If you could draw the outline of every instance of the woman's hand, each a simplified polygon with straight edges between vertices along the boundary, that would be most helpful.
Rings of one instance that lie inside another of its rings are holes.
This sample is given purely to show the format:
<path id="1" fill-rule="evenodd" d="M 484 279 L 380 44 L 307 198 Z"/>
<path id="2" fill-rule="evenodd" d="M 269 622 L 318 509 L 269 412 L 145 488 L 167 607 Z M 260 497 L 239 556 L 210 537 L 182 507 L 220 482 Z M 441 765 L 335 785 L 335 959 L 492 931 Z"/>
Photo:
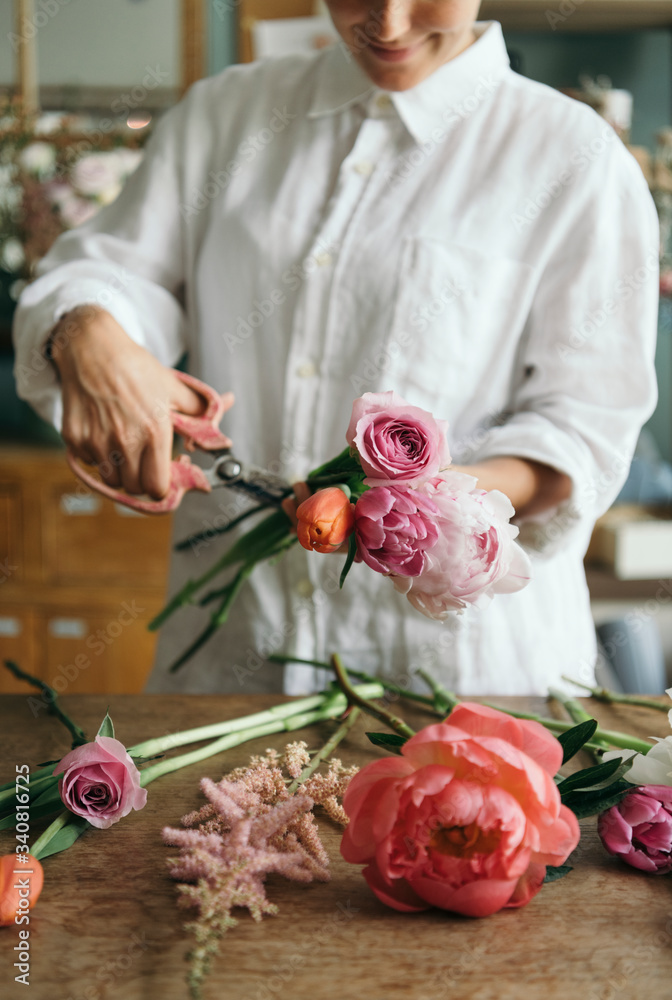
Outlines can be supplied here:
<path id="1" fill-rule="evenodd" d="M 462 466 L 450 466 L 455 470 L 476 477 L 478 488 L 488 491 L 498 490 L 507 495 L 518 516 L 527 516 L 540 513 L 554 507 L 571 496 L 572 482 L 568 476 L 544 464 L 512 456 L 505 456 L 487 459 L 477 464 Z"/>
<path id="2" fill-rule="evenodd" d="M 173 434 L 171 410 L 195 415 L 203 410 L 203 400 L 146 350 L 135 343 L 109 313 L 97 306 L 81 306 L 64 315 L 51 333 L 49 344 L 51 356 L 61 381 L 63 400 L 62 437 L 75 456 L 86 463 L 97 465 L 102 478 L 109 485 L 134 494 L 145 493 L 158 500 L 168 492 Z"/>

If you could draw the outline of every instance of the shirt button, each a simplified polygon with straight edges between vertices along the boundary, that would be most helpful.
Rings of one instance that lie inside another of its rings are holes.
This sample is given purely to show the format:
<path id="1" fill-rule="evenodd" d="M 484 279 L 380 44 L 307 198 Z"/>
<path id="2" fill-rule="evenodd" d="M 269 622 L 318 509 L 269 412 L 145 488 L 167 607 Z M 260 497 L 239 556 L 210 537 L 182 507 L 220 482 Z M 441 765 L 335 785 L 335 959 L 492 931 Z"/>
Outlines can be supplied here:
<path id="1" fill-rule="evenodd" d="M 306 578 L 298 582 L 295 589 L 298 596 L 305 599 L 312 597 L 314 590 L 312 582 L 307 578 Z"/>
<path id="2" fill-rule="evenodd" d="M 374 164 L 368 161 L 362 161 L 362 162 L 355 164 L 354 167 L 355 172 L 363 176 L 370 176 L 373 172 L 374 168 Z"/>
<path id="3" fill-rule="evenodd" d="M 385 110 L 389 109 L 392 103 L 392 99 L 387 93 L 382 93 L 377 95 L 375 99 L 375 106 L 380 110 Z"/>
<path id="4" fill-rule="evenodd" d="M 317 367 L 312 361 L 308 361 L 301 364 L 297 367 L 296 372 L 297 375 L 302 378 L 311 378 L 317 375 Z"/>
<path id="5" fill-rule="evenodd" d="M 323 252 L 315 255 L 315 260 L 318 265 L 322 267 L 329 265 L 333 259 L 332 255 L 327 252 Z"/>

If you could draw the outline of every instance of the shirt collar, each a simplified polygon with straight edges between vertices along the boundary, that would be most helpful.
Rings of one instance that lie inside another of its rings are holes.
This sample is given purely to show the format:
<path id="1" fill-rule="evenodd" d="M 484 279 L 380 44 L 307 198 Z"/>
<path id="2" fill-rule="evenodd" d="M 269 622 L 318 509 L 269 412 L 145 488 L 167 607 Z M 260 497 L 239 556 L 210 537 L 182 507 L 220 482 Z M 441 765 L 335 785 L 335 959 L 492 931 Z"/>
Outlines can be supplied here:
<path id="1" fill-rule="evenodd" d="M 456 111 L 466 118 L 496 90 L 505 74 L 510 71 L 505 43 L 499 22 L 479 22 L 475 25 L 476 41 L 456 57 L 444 64 L 429 77 L 410 90 L 389 93 L 393 106 L 409 132 L 419 144 L 429 141 L 436 127 L 446 127 L 447 121 Z M 338 113 L 355 104 L 366 103 L 378 90 L 343 45 L 339 44 L 326 51 L 308 116 L 315 117 Z"/>

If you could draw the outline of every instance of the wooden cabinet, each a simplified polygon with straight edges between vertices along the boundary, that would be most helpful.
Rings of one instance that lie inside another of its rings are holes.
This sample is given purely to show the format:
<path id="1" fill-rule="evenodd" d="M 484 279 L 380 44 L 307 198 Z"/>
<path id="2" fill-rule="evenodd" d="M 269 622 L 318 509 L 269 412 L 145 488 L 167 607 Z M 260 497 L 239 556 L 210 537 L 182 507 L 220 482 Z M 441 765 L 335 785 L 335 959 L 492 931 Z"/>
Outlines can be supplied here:
<path id="1" fill-rule="evenodd" d="M 0 449 L 0 657 L 15 660 L 23 668 L 51 684 L 58 692 L 97 693 L 140 693 L 152 664 L 156 637 L 146 626 L 163 604 L 168 570 L 171 520 L 168 516 L 145 517 L 94 494 L 72 475 L 60 450 L 7 446 Z M 0 667 L 0 692 L 29 693 L 29 688 Z"/>

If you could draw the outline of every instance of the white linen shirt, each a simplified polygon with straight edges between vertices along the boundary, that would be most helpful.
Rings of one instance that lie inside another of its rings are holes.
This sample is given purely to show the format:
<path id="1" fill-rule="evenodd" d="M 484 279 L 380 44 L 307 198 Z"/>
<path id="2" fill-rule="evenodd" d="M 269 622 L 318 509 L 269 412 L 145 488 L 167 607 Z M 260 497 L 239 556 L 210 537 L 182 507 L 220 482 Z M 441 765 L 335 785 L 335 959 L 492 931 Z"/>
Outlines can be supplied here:
<path id="1" fill-rule="evenodd" d="M 222 423 L 241 457 L 295 479 L 341 450 L 353 400 L 365 391 L 392 390 L 450 422 L 449 441 L 454 461 L 462 465 L 491 456 L 514 455 L 548 464 L 572 478 L 573 496 L 554 511 L 522 524 L 521 536 L 531 553 L 535 577 L 526 589 L 465 613 L 446 625 L 425 619 L 365 564 L 354 566 L 342 592 L 337 589 L 343 557 L 308 553 L 297 546 L 276 565 L 259 567 L 243 590 L 227 625 L 175 676 L 166 667 L 204 625 L 208 613 L 195 607 L 179 611 L 162 631 L 149 691 L 256 691 L 282 688 L 282 668 L 265 663 L 269 651 L 321 659 L 338 650 L 351 666 L 385 673 L 404 685 L 421 666 L 459 693 L 543 693 L 564 674 L 592 680 L 596 647 L 582 560 L 594 519 L 610 505 L 626 475 L 639 428 L 655 406 L 654 349 L 657 315 L 658 224 L 640 169 L 610 127 L 590 109 L 511 71 L 499 24 L 478 24 L 476 42 L 412 90 L 389 94 L 377 90 L 340 45 L 319 53 L 235 66 L 200 82 L 159 122 L 145 158 L 117 200 L 94 219 L 59 239 L 21 299 L 16 322 L 18 392 L 58 426 L 62 412 L 57 382 L 40 351 L 56 318 L 80 302 L 97 302 L 114 315 L 131 337 L 170 366 L 188 349 L 190 371 L 222 391 L 233 388 L 237 401 Z M 229 521 L 247 502 L 224 490 L 210 496 L 189 494 L 175 518 L 175 538 Z M 204 570 L 230 542 L 227 535 L 173 558 L 170 592 Z M 284 678 L 289 694 L 310 689 L 324 680 L 313 668 L 290 667 Z"/>

